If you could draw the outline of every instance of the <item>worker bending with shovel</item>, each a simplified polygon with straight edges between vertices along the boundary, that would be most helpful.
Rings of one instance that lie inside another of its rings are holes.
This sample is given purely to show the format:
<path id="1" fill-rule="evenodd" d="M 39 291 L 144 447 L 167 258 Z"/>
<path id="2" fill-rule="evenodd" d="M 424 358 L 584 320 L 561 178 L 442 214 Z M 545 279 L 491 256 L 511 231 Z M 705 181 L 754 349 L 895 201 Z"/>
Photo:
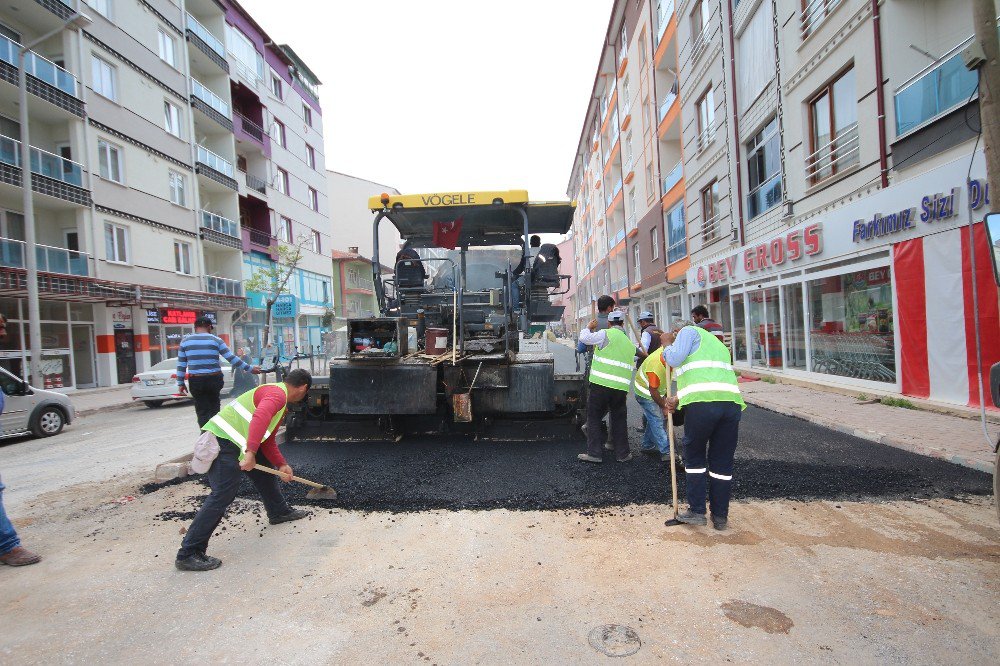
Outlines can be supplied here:
<path id="1" fill-rule="evenodd" d="M 661 335 L 664 362 L 675 370 L 678 390 L 676 397 L 666 397 L 666 412 L 671 414 L 681 407 L 685 411 L 683 449 L 688 509 L 676 516 L 678 522 L 695 525 L 706 525 L 706 490 L 709 498 L 713 527 L 719 531 L 727 528 L 735 452 L 741 415 L 746 406 L 742 398 L 728 348 L 713 334 L 697 326 L 692 325 Z"/>
<path id="2" fill-rule="evenodd" d="M 302 369 L 295 369 L 286 375 L 283 382 L 262 385 L 232 401 L 202 427 L 204 432 L 197 445 L 192 465 L 194 471 L 203 473 L 208 462 L 207 475 L 211 491 L 185 535 L 174 563 L 179 570 L 204 571 L 218 568 L 222 561 L 206 554 L 209 540 L 238 492 L 243 472 L 247 474 L 261 496 L 271 525 L 302 519 L 308 515 L 307 511 L 291 508 L 282 494 L 277 477 L 287 482 L 293 479 L 293 472 L 279 450 L 275 437 L 289 403 L 297 403 L 305 398 L 312 382 L 311 374 Z M 214 439 L 219 443 L 215 451 Z M 258 458 L 265 465 L 258 465 Z"/>

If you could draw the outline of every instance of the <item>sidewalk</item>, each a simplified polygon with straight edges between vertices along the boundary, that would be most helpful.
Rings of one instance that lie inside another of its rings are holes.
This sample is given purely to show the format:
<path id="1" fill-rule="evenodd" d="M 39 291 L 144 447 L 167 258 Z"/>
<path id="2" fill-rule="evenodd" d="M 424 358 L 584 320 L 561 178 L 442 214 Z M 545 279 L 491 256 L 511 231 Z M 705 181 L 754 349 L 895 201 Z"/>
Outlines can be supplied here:
<path id="1" fill-rule="evenodd" d="M 145 409 L 143 403 L 132 400 L 130 392 L 131 385 L 79 390 L 67 394 L 74 406 L 78 416 L 85 416 L 93 413 L 132 407 Z"/>
<path id="2" fill-rule="evenodd" d="M 827 428 L 923 455 L 934 457 L 989 473 L 993 472 L 995 455 L 985 441 L 980 421 L 941 413 L 860 402 L 853 396 L 785 384 L 773 384 L 762 381 L 740 382 L 740 388 L 747 403 L 766 409 L 805 420 Z M 992 441 L 996 440 L 998 427 L 990 422 L 989 429 Z"/>

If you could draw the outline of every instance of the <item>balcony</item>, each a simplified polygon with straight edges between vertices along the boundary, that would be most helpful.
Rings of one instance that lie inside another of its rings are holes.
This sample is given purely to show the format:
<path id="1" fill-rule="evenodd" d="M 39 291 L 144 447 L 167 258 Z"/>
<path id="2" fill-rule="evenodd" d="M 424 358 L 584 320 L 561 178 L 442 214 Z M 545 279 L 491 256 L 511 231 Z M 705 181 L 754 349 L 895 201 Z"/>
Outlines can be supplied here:
<path id="1" fill-rule="evenodd" d="M 265 180 L 249 173 L 244 173 L 246 186 L 251 190 L 261 195 L 266 196 L 266 188 L 267 184 Z"/>
<path id="2" fill-rule="evenodd" d="M 682 161 L 678 161 L 671 171 L 663 177 L 662 184 L 662 191 L 661 196 L 667 194 L 683 177 L 683 165 Z"/>
<path id="3" fill-rule="evenodd" d="M 842 130 L 835 138 L 806 157 L 805 161 L 807 176 L 811 185 L 816 185 L 859 164 L 860 149 L 858 127 L 856 122 Z"/>
<path id="4" fill-rule="evenodd" d="M 192 96 L 191 100 L 192 106 L 216 122 L 229 132 L 233 132 L 233 125 L 230 105 L 224 100 L 198 81 L 192 78 Z"/>
<path id="5" fill-rule="evenodd" d="M 243 287 L 241 281 L 211 276 L 205 277 L 205 289 L 208 293 L 236 297 L 243 297 Z"/>
<path id="6" fill-rule="evenodd" d="M 242 141 L 247 141 L 255 145 L 262 150 L 263 154 L 270 157 L 271 153 L 271 148 L 270 137 L 259 124 L 237 111 L 234 114 L 234 124 L 237 140 Z"/>
<path id="7" fill-rule="evenodd" d="M 241 238 L 238 223 L 209 211 L 201 210 L 199 222 L 203 238 L 224 246 L 236 249 L 242 249 Z"/>
<path id="8" fill-rule="evenodd" d="M 238 184 L 234 178 L 235 172 L 233 164 L 199 143 L 196 148 L 196 172 L 233 190 L 238 190 Z"/>
<path id="9" fill-rule="evenodd" d="M 49 273 L 86 277 L 90 275 L 89 265 L 92 260 L 91 255 L 82 252 L 35 244 L 38 271 Z M 26 269 L 26 242 L 12 239 L 0 238 L 0 263 L 6 267 Z"/>
<path id="10" fill-rule="evenodd" d="M 968 102 L 977 88 L 977 73 L 965 68 L 961 53 L 956 54 L 924 70 L 898 89 L 894 97 L 896 128 L 897 136 L 901 136 L 925 125 Z"/>
<path id="11" fill-rule="evenodd" d="M 677 99 L 677 83 L 675 82 L 665 96 L 659 108 L 658 115 L 658 123 L 662 122 Z"/>
<path id="12" fill-rule="evenodd" d="M 82 187 L 83 167 L 79 163 L 31 146 L 30 151 L 31 172 L 39 177 L 32 179 L 32 191 L 55 197 L 80 205 L 87 206 L 91 204 L 90 192 Z M 22 186 L 21 157 L 21 142 L 9 137 L 0 135 L 0 166 L 0 180 L 5 183 L 18 187 Z"/>
<path id="13" fill-rule="evenodd" d="M 63 68 L 32 51 L 28 51 L 25 57 L 25 65 L 27 74 L 69 95 L 79 99 L 79 83 L 76 77 Z M 0 60 L 17 68 L 19 67 L 18 58 L 21 45 L 4 36 L 0 35 Z"/>
<path id="14" fill-rule="evenodd" d="M 661 41 L 671 18 L 674 13 L 674 0 L 660 0 L 657 4 L 657 45 Z"/>
<path id="15" fill-rule="evenodd" d="M 186 16 L 186 32 L 188 40 L 207 56 L 211 60 L 228 74 L 229 70 L 225 47 L 222 41 L 218 38 L 189 13 Z"/>

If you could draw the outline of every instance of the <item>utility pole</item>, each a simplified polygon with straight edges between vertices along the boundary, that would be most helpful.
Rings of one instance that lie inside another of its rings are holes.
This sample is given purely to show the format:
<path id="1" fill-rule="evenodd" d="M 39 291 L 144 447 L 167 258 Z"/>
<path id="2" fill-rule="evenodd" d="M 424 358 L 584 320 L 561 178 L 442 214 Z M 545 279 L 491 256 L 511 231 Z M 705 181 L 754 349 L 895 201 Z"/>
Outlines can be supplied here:
<path id="1" fill-rule="evenodd" d="M 998 38 L 996 7 L 994 0 L 973 0 L 973 13 L 975 32 L 974 41 L 982 48 L 986 61 L 979 67 L 979 95 L 980 117 L 983 137 L 989 192 L 992 203 L 990 207 L 991 211 L 1000 211 L 1000 206 L 997 202 L 1000 195 L 1000 108 L 997 104 L 996 96 L 1000 96 L 1000 46 Z"/>

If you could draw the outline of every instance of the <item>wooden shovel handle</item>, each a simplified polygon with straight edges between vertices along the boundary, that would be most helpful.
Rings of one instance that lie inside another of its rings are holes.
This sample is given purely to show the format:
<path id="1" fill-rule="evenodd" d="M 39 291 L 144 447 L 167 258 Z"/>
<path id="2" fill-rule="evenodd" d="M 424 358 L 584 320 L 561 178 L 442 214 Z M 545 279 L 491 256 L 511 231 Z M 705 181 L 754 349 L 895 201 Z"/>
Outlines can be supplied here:
<path id="1" fill-rule="evenodd" d="M 297 482 L 317 488 L 324 488 L 324 485 L 298 477 L 292 475 L 291 480 Z M 282 473 L 272 468 L 256 464 L 254 468 L 256 470 L 265 472 L 277 476 L 281 477 Z"/>

